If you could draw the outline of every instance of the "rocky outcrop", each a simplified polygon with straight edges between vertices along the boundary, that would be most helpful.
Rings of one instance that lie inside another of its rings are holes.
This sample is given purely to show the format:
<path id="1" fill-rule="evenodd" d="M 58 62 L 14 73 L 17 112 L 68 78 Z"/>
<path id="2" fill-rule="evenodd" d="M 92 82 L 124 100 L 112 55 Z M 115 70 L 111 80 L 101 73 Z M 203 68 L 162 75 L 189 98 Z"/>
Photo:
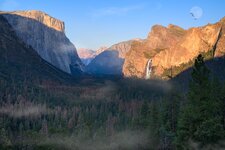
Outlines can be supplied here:
<path id="1" fill-rule="evenodd" d="M 145 76 L 146 65 L 149 59 L 154 57 L 159 52 L 163 51 L 179 42 L 183 37 L 186 31 L 183 29 L 174 25 L 169 25 L 168 27 L 164 27 L 159 25 L 152 26 L 152 30 L 149 34 L 147 39 L 143 41 L 136 41 L 132 43 L 131 49 L 130 51 L 125 58 L 125 62 L 123 68 L 123 73 L 126 77 L 130 77 L 135 76 L 141 78 Z"/>
<path id="2" fill-rule="evenodd" d="M 134 41 L 142 41 L 138 39 L 134 39 L 136 40 L 132 40 L 123 42 L 116 44 L 105 50 L 95 57 L 91 62 L 86 68 L 86 72 L 93 74 L 99 74 L 122 75 L 122 68 L 124 63 L 124 59 L 127 53 L 130 51 L 131 45 L 133 42 Z"/>
<path id="3" fill-rule="evenodd" d="M 77 54 L 76 49 L 66 36 L 65 33 L 65 27 L 63 22 L 52 17 L 42 12 L 38 11 L 16 11 L 14 12 L 1 12 L 0 14 L 4 16 L 16 32 L 17 36 L 27 44 L 37 51 L 38 54 L 45 60 L 60 69 L 68 73 L 76 73 L 81 72 L 82 68 L 82 63 Z"/>
<path id="4" fill-rule="evenodd" d="M 219 36 L 221 30 L 221 26 L 217 24 L 213 25 L 208 25 L 204 27 L 194 28 L 189 29 L 182 40 L 180 42 L 173 46 L 159 53 L 154 57 L 152 59 L 154 70 L 154 74 L 158 76 L 162 76 L 165 70 L 167 70 L 171 68 L 178 67 L 184 64 L 187 64 L 192 61 L 201 53 L 205 55 L 211 51 L 212 51 L 213 54 L 213 49 L 216 43 Z"/>
<path id="5" fill-rule="evenodd" d="M 187 30 L 183 30 L 182 28 L 172 25 L 170 25 L 166 28 L 161 26 L 154 26 L 147 39 L 143 42 L 134 43 L 130 51 L 125 59 L 125 63 L 123 69 L 124 76 L 131 77 L 133 76 L 142 78 L 145 74 L 146 66 L 148 60 L 151 59 L 152 61 L 153 77 L 166 78 L 169 76 L 173 76 L 183 71 L 189 66 L 193 64 L 193 60 L 201 53 L 207 58 L 218 57 L 224 56 L 225 52 L 224 22 L 223 18 L 221 21 L 215 24 L 209 24 L 203 27 L 191 28 Z"/>

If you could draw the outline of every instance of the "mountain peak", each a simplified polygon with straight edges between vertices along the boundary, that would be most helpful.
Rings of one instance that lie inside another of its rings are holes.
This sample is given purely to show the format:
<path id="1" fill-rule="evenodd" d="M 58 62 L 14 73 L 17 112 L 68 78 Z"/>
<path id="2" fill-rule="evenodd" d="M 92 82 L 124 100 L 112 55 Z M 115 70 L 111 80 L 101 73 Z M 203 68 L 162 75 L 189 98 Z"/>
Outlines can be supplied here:
<path id="1" fill-rule="evenodd" d="M 95 53 L 96 52 L 90 49 L 82 48 L 81 48 L 77 50 L 79 57 L 82 58 L 87 59 L 85 58 L 93 57 L 93 56 Z"/>
<path id="2" fill-rule="evenodd" d="M 28 10 L 24 11 L 14 11 L 10 12 L 8 11 L 4 12 L 0 12 L 0 14 L 7 15 L 15 15 L 26 18 L 32 19 L 41 23 L 42 23 L 48 27 L 56 30 L 61 32 L 65 32 L 65 27 L 64 22 L 53 17 L 52 17 L 46 13 L 41 11 L 35 10 Z"/>
<path id="3" fill-rule="evenodd" d="M 173 24 L 169 24 L 167 28 L 170 29 L 181 30 L 185 30 L 179 26 Z"/>
<path id="4" fill-rule="evenodd" d="M 166 28 L 166 27 L 162 25 L 157 24 L 153 26 L 152 27 L 152 32 L 153 30 L 157 30 L 161 29 Z"/>

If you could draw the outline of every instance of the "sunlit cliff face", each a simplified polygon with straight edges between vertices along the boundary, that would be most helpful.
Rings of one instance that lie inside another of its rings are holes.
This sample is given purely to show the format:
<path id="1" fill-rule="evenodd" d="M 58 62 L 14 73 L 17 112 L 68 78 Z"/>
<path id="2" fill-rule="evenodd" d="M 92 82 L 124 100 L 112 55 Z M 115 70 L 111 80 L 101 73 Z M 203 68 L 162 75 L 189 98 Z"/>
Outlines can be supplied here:
<path id="1" fill-rule="evenodd" d="M 209 24 L 205 26 L 201 27 L 192 28 L 185 30 L 179 27 L 174 25 L 170 25 L 167 27 L 160 26 L 158 25 L 153 27 L 148 37 L 145 41 L 141 42 L 135 42 L 132 46 L 130 52 L 126 55 L 124 64 L 123 69 L 123 74 L 128 77 L 133 77 L 133 76 L 141 78 L 145 76 L 146 66 L 149 59 L 152 59 L 153 75 L 159 77 L 163 77 L 165 74 L 165 72 L 172 68 L 178 68 L 181 66 L 187 65 L 191 62 L 193 63 L 194 59 L 200 54 L 207 55 L 212 52 L 213 54 L 212 58 L 217 57 L 224 57 L 224 46 L 225 40 L 224 36 L 225 28 L 224 19 L 220 19 L 222 20 L 214 24 Z M 183 71 L 182 69 L 179 71 Z"/>

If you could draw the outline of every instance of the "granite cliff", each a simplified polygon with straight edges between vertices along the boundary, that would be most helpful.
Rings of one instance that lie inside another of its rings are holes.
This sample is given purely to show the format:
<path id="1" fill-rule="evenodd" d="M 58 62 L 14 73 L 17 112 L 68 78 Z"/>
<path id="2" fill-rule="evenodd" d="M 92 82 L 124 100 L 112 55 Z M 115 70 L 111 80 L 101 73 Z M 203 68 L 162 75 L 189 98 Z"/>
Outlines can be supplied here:
<path id="1" fill-rule="evenodd" d="M 152 77 L 167 79 L 169 77 L 175 76 L 183 71 L 192 65 L 197 55 L 202 54 L 204 55 L 206 59 L 211 59 L 215 57 L 219 57 L 224 56 L 225 48 L 225 21 L 224 17 L 222 20 L 214 24 L 209 24 L 205 26 L 192 28 L 185 30 L 179 27 L 174 25 L 170 25 L 167 27 L 157 25 L 152 27 L 152 30 L 149 35 L 147 39 L 141 42 L 133 42 L 130 51 L 125 58 L 125 62 L 123 68 L 123 74 L 127 77 L 136 77 L 143 78 L 145 75 L 146 65 L 148 60 L 152 59 Z"/>
<path id="2" fill-rule="evenodd" d="M 10 83 L 13 81 L 13 84 L 18 83 L 25 83 L 28 87 L 30 84 L 28 83 L 32 82 L 36 84 L 47 83 L 67 83 L 73 81 L 72 76 L 64 72 L 42 59 L 32 47 L 28 47 L 20 38 L 18 38 L 14 30 L 5 18 L 0 14 L 0 79 L 2 82 L 2 79 Z M 23 88 L 27 88 L 24 85 Z"/>
<path id="3" fill-rule="evenodd" d="M 33 10 L 31 11 L 26 11 L 4 12 L 0 12 L 0 14 L 4 16 L 15 31 L 18 37 L 28 45 L 26 46 L 31 46 L 43 59 L 60 69 L 67 73 L 74 74 L 82 72 L 83 65 L 77 54 L 75 46 L 68 39 L 65 34 L 65 26 L 63 22 L 48 15 L 42 12 Z"/>

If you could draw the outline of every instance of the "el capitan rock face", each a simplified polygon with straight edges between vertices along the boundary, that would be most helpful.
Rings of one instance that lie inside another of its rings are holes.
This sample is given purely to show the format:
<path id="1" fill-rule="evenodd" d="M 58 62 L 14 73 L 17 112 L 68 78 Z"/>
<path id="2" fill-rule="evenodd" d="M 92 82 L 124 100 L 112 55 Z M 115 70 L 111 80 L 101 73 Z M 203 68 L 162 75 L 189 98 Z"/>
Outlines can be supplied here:
<path id="1" fill-rule="evenodd" d="M 225 24 L 222 20 L 215 24 L 209 24 L 203 27 L 191 28 L 187 30 L 183 30 L 182 28 L 172 25 L 170 25 L 166 28 L 161 26 L 154 26 L 147 39 L 143 42 L 137 42 L 133 44 L 130 51 L 125 59 L 125 63 L 123 68 L 123 72 L 125 76 L 130 77 L 137 77 L 142 78 L 145 74 L 145 70 L 147 62 L 150 58 L 152 61 L 152 66 L 153 70 L 152 75 L 156 77 L 164 78 L 169 75 L 168 70 L 175 68 L 174 75 L 178 74 L 189 65 L 190 65 L 197 56 L 201 53 L 205 55 L 205 57 L 219 57 L 224 56 L 225 49 L 225 45 L 224 28 Z"/>
<path id="2" fill-rule="evenodd" d="M 75 46 L 68 39 L 65 34 L 65 27 L 63 22 L 52 17 L 42 12 L 38 11 L 17 11 L 13 12 L 0 12 L 0 14 L 4 16 L 15 31 L 18 37 L 22 40 L 28 45 L 32 47 L 42 58 L 58 68 L 68 73 L 74 73 L 82 71 L 82 63 L 77 54 Z"/>
<path id="3" fill-rule="evenodd" d="M 31 82 L 39 84 L 41 83 L 48 82 L 56 83 L 61 82 L 65 82 L 65 83 L 72 80 L 72 77 L 68 74 L 55 67 L 41 58 L 33 48 L 27 46 L 16 34 L 14 30 L 5 18 L 1 15 L 0 16 L 0 79 L 3 79 L 9 81 L 14 80 L 14 82 L 21 81 L 25 83 Z"/>

